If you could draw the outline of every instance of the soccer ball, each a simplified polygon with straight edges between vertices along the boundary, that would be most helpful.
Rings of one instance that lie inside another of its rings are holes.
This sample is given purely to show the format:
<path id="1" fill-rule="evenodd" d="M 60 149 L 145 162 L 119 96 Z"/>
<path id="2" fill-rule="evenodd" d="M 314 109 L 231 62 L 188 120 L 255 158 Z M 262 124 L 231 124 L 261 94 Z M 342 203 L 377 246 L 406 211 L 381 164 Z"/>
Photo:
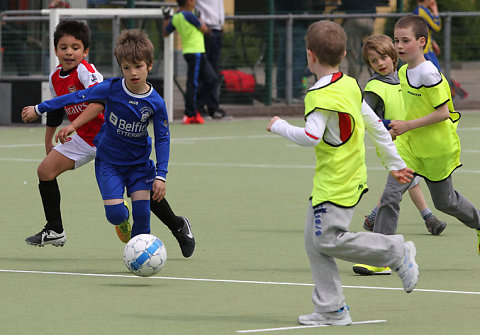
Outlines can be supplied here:
<path id="1" fill-rule="evenodd" d="M 167 256 L 166 248 L 160 239 L 153 235 L 147 234 L 141 234 L 132 238 L 125 247 L 124 252 L 124 262 L 128 270 L 137 276 L 148 277 L 160 272 L 166 264 Z"/>

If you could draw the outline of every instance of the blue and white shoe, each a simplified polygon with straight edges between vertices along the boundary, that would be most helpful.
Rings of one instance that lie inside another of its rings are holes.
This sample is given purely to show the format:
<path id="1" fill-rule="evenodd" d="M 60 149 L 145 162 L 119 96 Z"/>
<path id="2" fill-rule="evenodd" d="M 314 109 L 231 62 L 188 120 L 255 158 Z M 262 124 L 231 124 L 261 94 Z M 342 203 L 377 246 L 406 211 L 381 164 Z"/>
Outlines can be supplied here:
<path id="1" fill-rule="evenodd" d="M 343 326 L 347 326 L 353 323 L 349 313 L 349 306 L 345 306 L 336 311 L 323 313 L 317 313 L 315 312 L 311 314 L 299 316 L 298 321 L 300 324 L 307 325 L 324 325 Z"/>
<path id="2" fill-rule="evenodd" d="M 404 289 L 406 293 L 412 292 L 416 286 L 418 282 L 419 276 L 419 270 L 418 265 L 415 260 L 416 254 L 416 249 L 414 243 L 410 241 L 404 243 L 405 248 L 403 261 L 399 268 L 395 270 L 399 276 L 402 280 Z"/>

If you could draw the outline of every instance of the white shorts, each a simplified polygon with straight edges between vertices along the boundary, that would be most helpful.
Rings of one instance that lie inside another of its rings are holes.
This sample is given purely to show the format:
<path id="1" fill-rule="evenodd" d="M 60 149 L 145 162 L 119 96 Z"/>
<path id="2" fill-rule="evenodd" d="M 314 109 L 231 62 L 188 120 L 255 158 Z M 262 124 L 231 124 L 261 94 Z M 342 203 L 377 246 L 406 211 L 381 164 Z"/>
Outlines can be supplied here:
<path id="1" fill-rule="evenodd" d="M 62 144 L 59 144 L 52 149 L 57 151 L 68 158 L 75 162 L 74 170 L 75 169 L 95 159 L 96 153 L 96 147 L 92 147 L 76 134 L 71 136 L 71 140 Z"/>

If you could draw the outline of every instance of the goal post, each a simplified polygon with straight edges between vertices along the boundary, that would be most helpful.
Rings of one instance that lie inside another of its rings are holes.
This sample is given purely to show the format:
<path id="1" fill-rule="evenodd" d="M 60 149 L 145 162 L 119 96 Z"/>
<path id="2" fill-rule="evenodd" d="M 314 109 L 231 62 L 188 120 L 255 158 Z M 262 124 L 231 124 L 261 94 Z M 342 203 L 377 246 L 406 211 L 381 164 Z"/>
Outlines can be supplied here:
<path id="1" fill-rule="evenodd" d="M 53 34 L 57 25 L 60 21 L 61 17 L 86 18 L 127 18 L 142 18 L 163 19 L 163 14 L 162 9 L 147 9 L 135 8 L 131 9 L 101 8 L 70 8 L 66 9 L 42 9 L 42 15 L 49 15 L 49 59 L 50 71 L 53 71 L 58 63 L 55 54 L 54 49 Z M 165 101 L 169 121 L 173 121 L 173 77 L 174 41 L 173 34 L 164 38 L 163 63 L 163 86 L 164 90 L 162 95 Z"/>

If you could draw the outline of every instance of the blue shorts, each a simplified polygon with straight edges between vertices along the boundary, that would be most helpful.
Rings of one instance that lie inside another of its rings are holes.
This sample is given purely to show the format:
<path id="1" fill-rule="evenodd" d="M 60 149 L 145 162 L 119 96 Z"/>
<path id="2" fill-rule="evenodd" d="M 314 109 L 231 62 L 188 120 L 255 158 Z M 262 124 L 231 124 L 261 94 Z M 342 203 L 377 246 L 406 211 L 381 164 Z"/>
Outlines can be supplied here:
<path id="1" fill-rule="evenodd" d="M 132 193 L 141 190 L 151 190 L 156 176 L 156 171 L 154 162 L 151 160 L 143 164 L 131 165 L 117 165 L 109 163 L 98 158 L 95 158 L 95 172 L 98 186 L 100 190 L 103 200 L 118 199 L 122 199 L 126 188 L 128 197 Z"/>

